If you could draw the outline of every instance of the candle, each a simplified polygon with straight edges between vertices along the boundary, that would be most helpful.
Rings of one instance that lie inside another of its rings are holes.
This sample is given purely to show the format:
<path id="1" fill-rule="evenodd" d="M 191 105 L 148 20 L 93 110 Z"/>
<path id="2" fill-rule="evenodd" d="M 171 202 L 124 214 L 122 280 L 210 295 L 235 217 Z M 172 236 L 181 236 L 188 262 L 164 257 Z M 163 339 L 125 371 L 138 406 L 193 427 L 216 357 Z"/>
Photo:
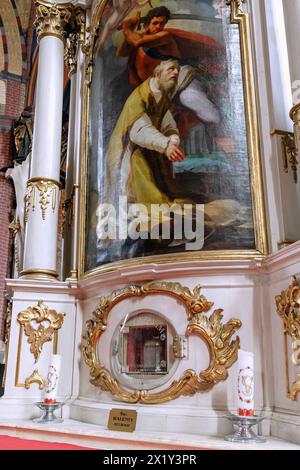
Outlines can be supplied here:
<path id="1" fill-rule="evenodd" d="M 253 353 L 240 350 L 238 352 L 238 397 L 239 401 L 238 410 L 238 416 L 254 416 L 254 357 Z"/>
<path id="2" fill-rule="evenodd" d="M 61 364 L 61 356 L 57 354 L 52 354 L 51 356 L 49 368 L 46 383 L 44 402 L 46 404 L 51 404 L 56 403 L 56 399 L 58 388 L 59 377 Z"/>

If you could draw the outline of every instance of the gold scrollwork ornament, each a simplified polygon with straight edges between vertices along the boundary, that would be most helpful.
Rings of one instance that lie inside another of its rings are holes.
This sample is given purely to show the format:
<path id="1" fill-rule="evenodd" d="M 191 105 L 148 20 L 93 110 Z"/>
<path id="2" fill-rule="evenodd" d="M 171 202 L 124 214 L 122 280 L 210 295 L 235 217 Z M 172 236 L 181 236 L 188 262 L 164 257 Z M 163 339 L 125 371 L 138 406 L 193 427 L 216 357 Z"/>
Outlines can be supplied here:
<path id="1" fill-rule="evenodd" d="M 69 76 L 70 78 L 72 74 L 76 73 L 77 59 L 77 55 L 79 43 L 79 35 L 76 33 L 72 33 L 67 37 L 66 42 L 64 56 L 65 65 L 68 67 L 69 71 Z"/>
<path id="2" fill-rule="evenodd" d="M 83 345 L 82 349 L 84 360 L 90 369 L 91 383 L 104 391 L 108 391 L 120 401 L 130 403 L 157 404 L 170 401 L 182 396 L 191 396 L 198 392 L 204 392 L 213 388 L 216 383 L 226 380 L 228 376 L 228 370 L 236 360 L 240 342 L 239 337 L 233 340 L 232 336 L 241 326 L 241 321 L 237 319 L 231 319 L 224 325 L 221 321 L 223 317 L 221 309 L 215 310 L 209 317 L 205 314 L 212 308 L 213 302 L 208 302 L 201 292 L 199 285 L 192 290 L 177 283 L 155 281 L 139 286 L 131 286 L 115 291 L 108 297 L 102 297 L 98 306 L 93 313 L 94 319 L 87 321 L 87 330 L 83 338 Z M 210 363 L 208 368 L 198 374 L 193 370 L 186 370 L 178 380 L 173 381 L 169 387 L 159 393 L 150 393 L 144 390 L 129 391 L 121 386 L 118 381 L 113 378 L 110 373 L 102 364 L 98 355 L 97 346 L 100 339 L 107 327 L 108 316 L 114 306 L 123 300 L 133 297 L 142 297 L 159 294 L 172 297 L 184 304 L 187 314 L 187 336 L 195 335 L 201 338 L 207 343 L 210 354 Z"/>
<path id="3" fill-rule="evenodd" d="M 286 369 L 286 379 L 287 395 L 291 400 L 295 401 L 300 390 L 300 374 L 297 375 L 297 378 L 290 388 L 289 372 L 287 352 L 287 336 L 291 337 L 293 341 L 292 346 L 292 355 L 291 359 L 293 364 L 296 366 L 300 366 L 300 287 L 298 279 L 294 275 L 291 284 L 288 288 L 275 298 L 277 312 L 283 322 L 284 335 L 285 339 Z"/>
<path id="4" fill-rule="evenodd" d="M 27 389 L 28 390 L 33 383 L 37 383 L 39 385 L 39 389 L 42 390 L 44 389 L 46 385 L 46 381 L 45 380 L 39 373 L 37 369 L 33 371 L 33 372 L 30 376 L 25 379 L 25 389 Z"/>
<path id="5" fill-rule="evenodd" d="M 27 310 L 22 311 L 18 314 L 17 319 L 20 325 L 24 327 L 25 336 L 28 336 L 28 342 L 30 345 L 30 351 L 34 356 L 36 363 L 40 356 L 44 343 L 51 341 L 54 334 L 56 332 L 61 328 L 63 323 L 65 314 L 56 312 L 55 310 L 50 310 L 42 301 L 38 301 L 38 305 L 35 307 L 28 307 Z M 37 323 L 39 325 L 38 329 L 34 328 L 33 323 Z M 48 322 L 49 326 L 45 327 L 44 323 Z"/>

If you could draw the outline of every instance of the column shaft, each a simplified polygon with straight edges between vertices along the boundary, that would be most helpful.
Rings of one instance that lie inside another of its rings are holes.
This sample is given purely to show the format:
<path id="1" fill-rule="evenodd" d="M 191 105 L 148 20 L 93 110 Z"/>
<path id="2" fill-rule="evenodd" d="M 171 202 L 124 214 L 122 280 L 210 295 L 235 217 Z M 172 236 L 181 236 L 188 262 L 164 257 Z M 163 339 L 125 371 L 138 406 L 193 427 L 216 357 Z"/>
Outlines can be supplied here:
<path id="1" fill-rule="evenodd" d="M 25 197 L 25 219 L 26 223 L 23 270 L 21 274 L 22 277 L 55 279 L 57 275 L 57 229 L 58 231 L 60 172 L 62 124 L 63 87 L 64 69 L 64 29 L 71 16 L 71 4 L 59 5 L 36 0 L 37 15 L 36 26 L 40 41 L 39 52 L 39 66 L 37 82 L 31 169 Z"/>
<path id="2" fill-rule="evenodd" d="M 33 143 L 33 151 L 31 169 L 31 177 L 47 177 L 58 180 L 59 179 L 61 148 L 62 118 L 63 88 L 64 66 L 64 47 L 63 43 L 59 38 L 52 36 L 45 36 L 40 40 L 39 61 L 39 68 L 37 82 L 36 104 L 34 128 Z"/>

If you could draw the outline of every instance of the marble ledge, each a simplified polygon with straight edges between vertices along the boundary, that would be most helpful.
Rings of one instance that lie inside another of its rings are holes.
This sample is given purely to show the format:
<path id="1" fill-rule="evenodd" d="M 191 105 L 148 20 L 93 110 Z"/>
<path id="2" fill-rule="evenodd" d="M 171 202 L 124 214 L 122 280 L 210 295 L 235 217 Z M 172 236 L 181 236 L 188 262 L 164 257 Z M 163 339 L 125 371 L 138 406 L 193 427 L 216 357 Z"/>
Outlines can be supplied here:
<path id="1" fill-rule="evenodd" d="M 146 449 L 148 450 L 169 449 L 177 450 L 182 449 L 196 450 L 200 449 L 219 450 L 300 450 L 300 446 L 272 437 L 268 437 L 266 443 L 260 444 L 237 444 L 224 441 L 223 436 L 204 436 L 192 434 L 136 432 L 130 433 L 123 433 L 115 431 L 109 431 L 106 427 L 88 424 L 73 420 L 67 419 L 62 423 L 58 424 L 38 424 L 31 421 L 13 420 L 0 420 L 0 434 L 8 435 L 25 439 L 30 439 L 43 440 L 49 442 L 62 442 L 106 450 L 117 450 Z"/>
<path id="2" fill-rule="evenodd" d="M 228 276 L 235 277 L 234 285 L 240 287 L 244 285 L 255 284 L 256 282 L 263 283 L 270 275 L 300 262 L 300 241 L 283 249 L 276 253 L 261 259 L 203 260 L 192 260 L 173 262 L 146 262 L 134 261 L 119 263 L 114 267 L 105 267 L 97 272 L 89 274 L 79 280 L 55 281 L 19 279 L 6 279 L 8 293 L 17 292 L 43 292 L 62 294 L 79 298 L 84 298 L 94 291 L 99 291 L 99 287 L 121 286 L 136 282 L 145 282 L 155 280 L 173 280 L 203 276 L 214 279 L 224 277 L 222 286 Z M 228 287 L 233 283 L 229 280 Z"/>
<path id="3" fill-rule="evenodd" d="M 79 287 L 85 289 L 93 289 L 93 285 L 101 281 L 101 285 L 105 286 L 113 283 L 121 285 L 133 282 L 152 280 L 167 279 L 198 276 L 205 275 L 205 276 L 244 275 L 251 277 L 259 276 L 261 278 L 286 267 L 300 262 L 300 242 L 297 242 L 292 245 L 264 258 L 240 259 L 200 260 L 172 261 L 159 262 L 151 261 L 147 262 L 146 257 L 143 263 L 139 260 L 120 263 L 110 267 L 105 267 L 94 272 L 89 273 L 79 281 Z"/>
<path id="4" fill-rule="evenodd" d="M 6 289 L 9 295 L 16 292 L 25 292 L 46 293 L 59 293 L 69 295 L 73 295 L 75 290 L 77 289 L 77 285 L 70 286 L 67 282 L 60 281 L 36 280 L 17 278 L 19 279 L 6 279 Z"/>

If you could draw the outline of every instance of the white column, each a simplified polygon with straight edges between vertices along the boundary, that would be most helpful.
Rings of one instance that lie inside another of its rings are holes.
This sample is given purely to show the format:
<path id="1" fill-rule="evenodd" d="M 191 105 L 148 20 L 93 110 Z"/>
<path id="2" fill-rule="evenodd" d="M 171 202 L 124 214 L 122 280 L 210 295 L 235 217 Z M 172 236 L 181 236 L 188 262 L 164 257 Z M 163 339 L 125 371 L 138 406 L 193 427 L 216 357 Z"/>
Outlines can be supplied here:
<path id="1" fill-rule="evenodd" d="M 290 116 L 294 124 L 294 129 L 296 145 L 298 152 L 297 158 L 299 162 L 300 152 L 300 57 L 298 49 L 300 13 L 300 0 L 283 0 L 284 14 L 286 29 L 290 73 L 291 79 L 291 85 L 293 96 L 293 108 L 291 111 Z M 297 197 L 300 202 L 300 187 L 298 183 L 297 188 Z M 300 179 L 299 172 L 299 167 L 298 170 L 298 180 Z"/>
<path id="2" fill-rule="evenodd" d="M 25 210 L 26 224 L 24 258 L 22 277 L 41 278 L 57 278 L 56 256 L 57 252 L 57 234 L 59 207 L 59 186 L 61 147 L 63 88 L 64 64 L 64 28 L 71 15 L 70 5 L 46 5 L 36 1 L 37 11 L 37 31 L 40 39 L 39 54 L 39 69 L 38 73 L 32 156 L 30 179 L 27 184 L 27 192 L 25 198 Z"/>
<path id="3" fill-rule="evenodd" d="M 71 85 L 70 94 L 69 123 L 68 121 L 68 144 L 66 166 L 66 187 L 65 194 L 66 192 L 64 214 L 65 212 L 64 223 L 63 250 L 63 263 L 62 276 L 64 280 L 68 276 L 71 269 L 72 259 L 72 245 L 71 241 L 72 237 L 74 213 L 74 207 L 75 181 L 76 181 L 74 175 L 75 171 L 74 167 L 76 163 L 75 154 L 75 125 L 77 116 L 76 111 L 76 104 L 77 96 L 76 98 L 77 82 L 77 74 L 73 73 L 70 78 Z"/>
<path id="4" fill-rule="evenodd" d="M 62 277 L 73 280 L 77 279 L 78 267 L 78 242 L 79 220 L 79 199 L 80 165 L 81 117 L 83 80 L 85 75 L 85 57 L 82 51 L 82 46 L 85 42 L 86 26 L 86 12 L 80 7 L 76 7 L 75 12 L 76 24 L 75 33 L 69 37 L 66 46 L 66 53 L 65 57 L 69 67 L 69 73 L 71 84 L 68 137 L 67 165 L 66 166 L 66 190 L 65 219 L 63 247 L 63 270 Z"/>
<path id="5" fill-rule="evenodd" d="M 75 112 L 76 120 L 74 124 L 74 158 L 72 170 L 73 174 L 73 179 L 72 202 L 71 209 L 73 212 L 70 245 L 71 252 L 70 253 L 70 266 L 69 279 L 77 279 L 78 271 L 78 246 L 79 224 L 79 193 L 80 171 L 81 124 L 82 88 L 82 78 L 84 75 L 84 56 L 80 48 L 78 55 L 77 63 L 76 86 L 76 108 Z"/>
<path id="6" fill-rule="evenodd" d="M 285 130 L 292 130 L 292 124 L 289 118 L 289 114 L 292 104 L 292 95 L 291 90 L 288 85 L 291 80 L 289 70 L 289 66 L 286 30 L 284 20 L 283 0 L 265 0 L 266 25 L 267 27 L 267 38 L 269 57 L 271 84 L 270 82 L 274 110 L 273 119 L 273 128 Z"/>
<path id="7" fill-rule="evenodd" d="M 292 106 L 292 91 L 290 86 L 291 80 L 289 65 L 287 34 L 284 15 L 284 0 L 252 0 L 251 5 L 253 14 L 254 32 L 253 37 L 255 41 L 258 78 L 258 94 L 260 101 L 260 110 L 261 114 L 260 125 L 261 142 L 263 151 L 265 178 L 266 185 L 265 189 L 269 219 L 270 245 L 273 253 L 278 250 L 282 243 L 300 239 L 300 220 L 298 216 L 300 208 L 299 186 L 294 183 L 293 174 L 290 168 L 289 173 L 284 172 L 281 143 L 281 135 L 272 137 L 269 135 L 273 129 L 292 132 L 293 126 L 289 113 Z"/>
<path id="8" fill-rule="evenodd" d="M 294 82 L 299 81 L 298 86 L 299 89 L 300 77 L 300 58 L 298 45 L 299 39 L 300 6 L 300 0 L 283 0 L 284 20 L 285 20 L 287 43 L 288 49 L 289 65 L 291 80 L 292 87 Z M 300 93 L 298 94 L 298 98 L 297 102 L 299 102 Z M 298 104 L 295 101 L 294 104 Z"/>

